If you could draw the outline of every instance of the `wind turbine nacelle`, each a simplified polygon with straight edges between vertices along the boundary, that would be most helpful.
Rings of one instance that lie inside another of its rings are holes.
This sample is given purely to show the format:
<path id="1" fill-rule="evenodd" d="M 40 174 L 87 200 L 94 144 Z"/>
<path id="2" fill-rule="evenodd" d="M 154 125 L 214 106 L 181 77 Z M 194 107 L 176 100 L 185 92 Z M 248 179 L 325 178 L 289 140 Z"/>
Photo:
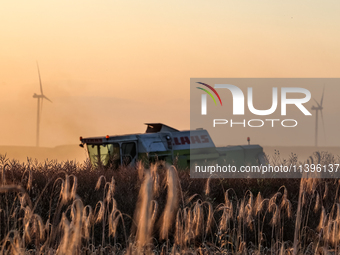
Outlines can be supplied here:
<path id="1" fill-rule="evenodd" d="M 317 106 L 313 106 L 312 105 L 311 110 L 323 110 L 323 107 L 322 106 L 316 107 Z"/>

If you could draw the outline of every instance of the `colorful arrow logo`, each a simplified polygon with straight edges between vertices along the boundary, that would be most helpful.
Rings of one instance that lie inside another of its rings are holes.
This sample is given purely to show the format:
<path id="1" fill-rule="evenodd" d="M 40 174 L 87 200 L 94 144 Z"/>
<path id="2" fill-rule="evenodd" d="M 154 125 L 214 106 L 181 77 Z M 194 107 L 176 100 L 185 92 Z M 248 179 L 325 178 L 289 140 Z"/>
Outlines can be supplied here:
<path id="1" fill-rule="evenodd" d="M 216 90 L 211 86 L 207 84 L 201 82 L 197 82 L 197 83 L 205 86 L 215 93 L 215 94 L 218 98 L 221 105 L 222 107 L 222 102 L 220 97 Z M 215 104 L 216 105 L 217 105 L 216 101 L 213 95 L 212 94 L 212 93 L 205 89 L 200 87 L 197 87 L 197 88 L 202 90 L 206 92 L 206 93 L 210 95 L 210 96 L 213 100 Z"/>

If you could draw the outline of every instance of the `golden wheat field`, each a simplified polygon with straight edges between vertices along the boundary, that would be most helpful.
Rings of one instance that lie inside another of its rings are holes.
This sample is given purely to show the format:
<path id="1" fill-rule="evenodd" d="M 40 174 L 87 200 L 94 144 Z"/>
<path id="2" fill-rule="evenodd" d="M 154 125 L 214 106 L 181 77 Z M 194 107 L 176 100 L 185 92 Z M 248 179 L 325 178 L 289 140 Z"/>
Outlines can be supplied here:
<path id="1" fill-rule="evenodd" d="M 136 167 L 123 167 L 115 170 L 108 168 L 95 168 L 87 161 L 81 164 L 71 161 L 50 161 L 40 162 L 29 159 L 23 163 L 0 156 L 0 254 L 281 254 L 338 254 L 340 250 L 340 216 L 339 179 L 190 179 L 189 172 L 159 162 L 147 168 L 140 165 Z M 327 153 L 316 153 L 308 159 L 320 163 L 331 163 L 338 162 L 339 158 Z M 298 160 L 295 154 L 287 160 L 281 160 L 277 154 L 270 158 L 273 164 L 291 163 Z"/>

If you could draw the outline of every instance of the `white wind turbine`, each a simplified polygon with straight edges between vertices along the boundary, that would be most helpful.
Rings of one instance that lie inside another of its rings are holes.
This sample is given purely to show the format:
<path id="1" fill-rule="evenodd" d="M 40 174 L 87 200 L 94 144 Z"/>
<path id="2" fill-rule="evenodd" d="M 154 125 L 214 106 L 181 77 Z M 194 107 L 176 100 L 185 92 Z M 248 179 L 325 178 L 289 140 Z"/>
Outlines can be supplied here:
<path id="1" fill-rule="evenodd" d="M 323 127 L 324 135 L 326 139 L 325 127 L 324 123 L 323 114 L 322 109 L 323 111 L 323 105 L 324 93 L 324 89 L 323 87 L 323 91 L 321 99 L 320 104 L 314 99 L 315 103 L 316 101 L 317 106 L 312 106 L 312 108 L 311 109 L 316 111 L 316 116 L 315 133 L 315 145 L 317 148 L 318 144 L 318 115 L 319 111 L 320 111 Z"/>
<path id="2" fill-rule="evenodd" d="M 38 63 L 37 64 L 39 78 L 40 88 L 40 92 L 41 94 L 39 95 L 35 93 L 34 92 L 33 98 L 37 98 L 38 99 L 37 110 L 37 122 L 36 139 L 36 146 L 39 147 L 39 138 L 40 132 L 39 128 L 40 124 L 41 114 L 43 103 L 43 99 L 45 99 L 51 102 L 52 102 L 51 100 L 46 97 L 43 93 L 42 85 L 39 68 Z M 41 106 L 40 103 L 40 99 L 41 101 Z"/>

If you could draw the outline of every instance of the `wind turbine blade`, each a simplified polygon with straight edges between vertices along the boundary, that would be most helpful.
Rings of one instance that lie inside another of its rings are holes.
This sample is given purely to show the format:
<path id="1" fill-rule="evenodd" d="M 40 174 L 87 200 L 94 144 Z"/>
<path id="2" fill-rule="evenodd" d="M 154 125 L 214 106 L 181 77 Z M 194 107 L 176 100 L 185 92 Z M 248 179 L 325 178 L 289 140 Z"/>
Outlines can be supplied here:
<path id="1" fill-rule="evenodd" d="M 321 107 L 323 103 L 324 94 L 325 86 L 323 89 L 322 97 L 320 103 Z"/>
<path id="2" fill-rule="evenodd" d="M 320 110 L 321 116 L 323 127 L 324 134 L 325 140 L 326 141 L 327 141 L 326 136 L 326 132 L 324 123 L 323 112 L 324 111 Z"/>
<path id="3" fill-rule="evenodd" d="M 317 103 L 318 107 L 322 108 L 321 107 L 320 104 L 316 101 L 317 100 L 313 98 L 316 103 Z"/>
<path id="4" fill-rule="evenodd" d="M 44 98 L 52 103 L 52 101 L 44 95 L 42 95 L 43 97 Z"/>
<path id="5" fill-rule="evenodd" d="M 39 67 L 38 63 L 37 61 L 37 66 L 39 78 L 40 87 L 41 95 L 43 95 L 43 92 L 41 79 Z"/>

